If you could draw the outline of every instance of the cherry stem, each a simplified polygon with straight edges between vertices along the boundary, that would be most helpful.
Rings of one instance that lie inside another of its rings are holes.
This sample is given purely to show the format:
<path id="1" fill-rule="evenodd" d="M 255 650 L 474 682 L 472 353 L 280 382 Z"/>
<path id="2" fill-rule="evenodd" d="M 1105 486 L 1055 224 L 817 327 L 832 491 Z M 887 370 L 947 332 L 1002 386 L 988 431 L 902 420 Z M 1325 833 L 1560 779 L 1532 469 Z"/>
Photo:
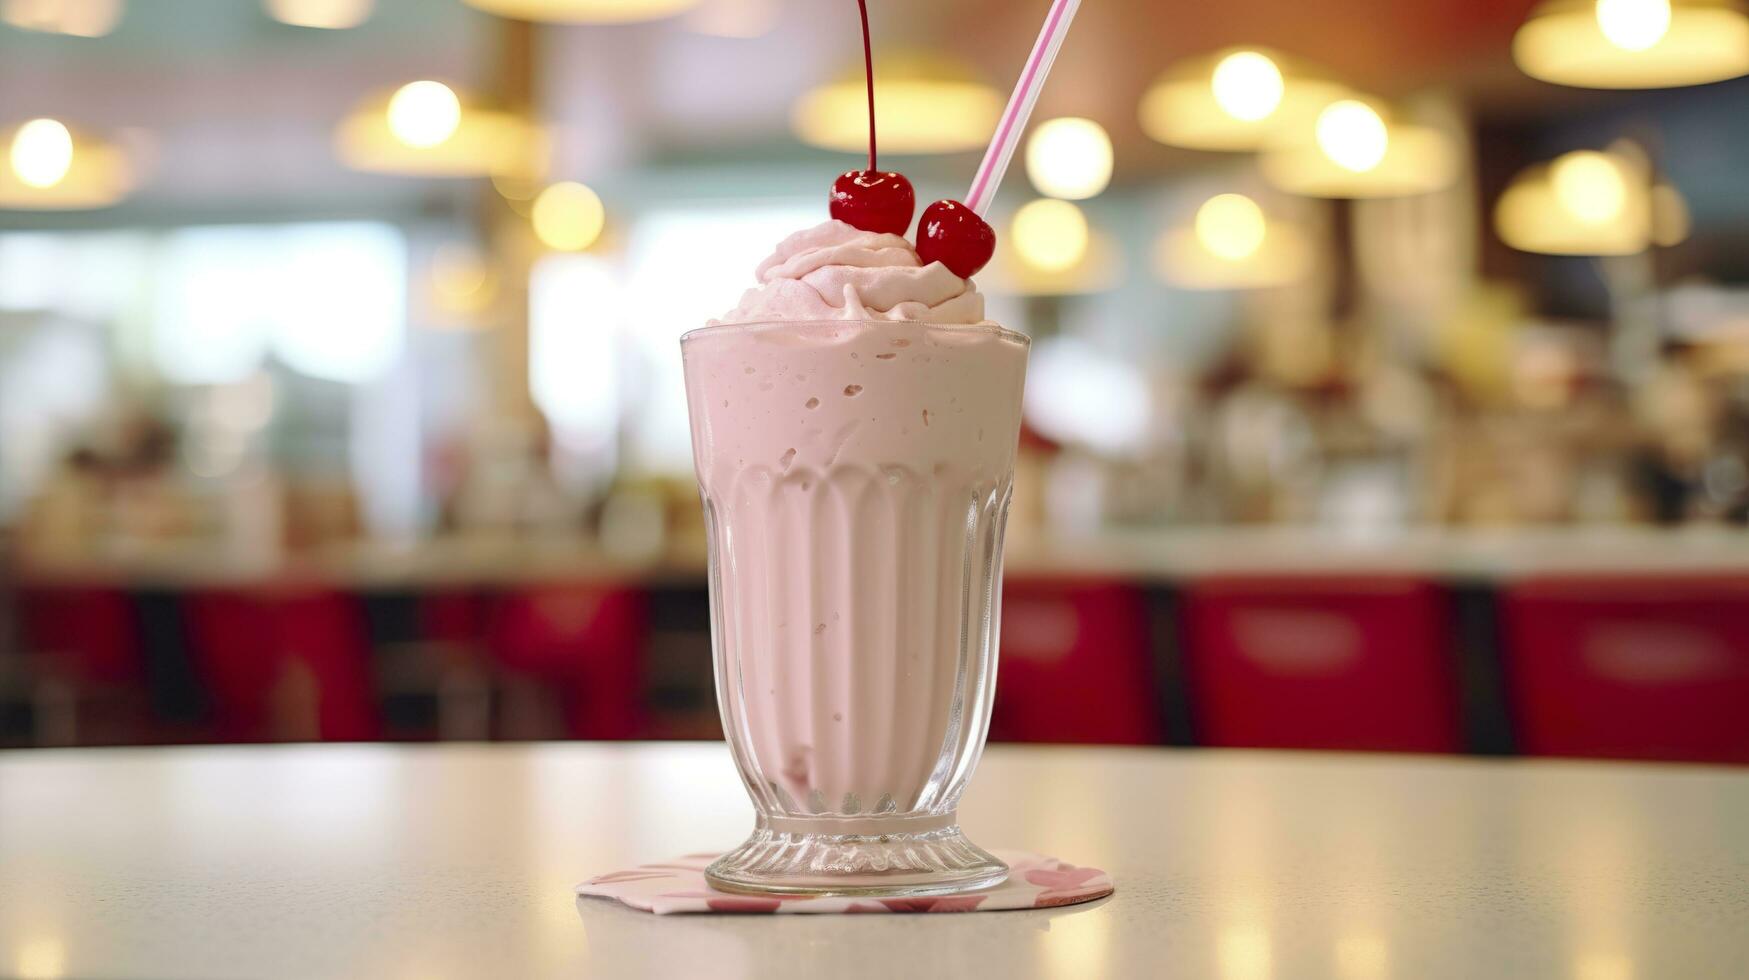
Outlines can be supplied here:
<path id="1" fill-rule="evenodd" d="M 872 50 L 866 0 L 858 0 L 865 60 L 865 76 L 867 91 L 869 139 L 869 172 L 877 171 L 875 104 L 872 58 Z"/>

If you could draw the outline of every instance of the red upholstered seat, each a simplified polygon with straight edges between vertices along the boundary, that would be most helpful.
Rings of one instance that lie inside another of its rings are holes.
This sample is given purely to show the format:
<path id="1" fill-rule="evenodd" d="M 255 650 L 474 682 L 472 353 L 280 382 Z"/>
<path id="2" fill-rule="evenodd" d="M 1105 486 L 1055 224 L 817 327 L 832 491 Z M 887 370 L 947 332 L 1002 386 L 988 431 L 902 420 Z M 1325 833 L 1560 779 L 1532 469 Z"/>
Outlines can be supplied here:
<path id="1" fill-rule="evenodd" d="M 222 589 L 193 592 L 183 600 L 184 625 L 198 673 L 212 701 L 216 737 L 229 741 L 255 741 L 307 737 L 329 740 L 363 740 L 378 737 L 380 730 L 371 669 L 369 632 L 359 601 L 353 596 L 326 590 Z"/>
<path id="2" fill-rule="evenodd" d="M 1183 595 L 1185 666 L 1199 742 L 1219 746 L 1454 752 L 1461 748 L 1458 693 L 1452 647 L 1449 602 L 1435 584 L 1409 577 L 1283 577 L 1212 578 L 1191 583 Z"/>
<path id="3" fill-rule="evenodd" d="M 1669 577 L 1590 576 L 1526 581 L 1508 589 L 1502 600 L 1508 686 L 1519 747 L 1532 754 L 1749 763 L 1749 578 L 1690 576 Z"/>
<path id="4" fill-rule="evenodd" d="M 1152 664 L 1145 597 L 1139 589 L 1122 584 L 1091 581 L 1009 581 L 1004 590 L 1000 655 L 991 736 L 997 740 L 1123 744 L 1157 744 L 1164 739 L 1161 702 Z"/>
<path id="5" fill-rule="evenodd" d="M 608 739 L 636 738 L 644 733 L 642 656 L 647 628 L 647 605 L 642 591 L 589 584 L 551 584 L 524 588 L 502 597 L 489 619 L 486 635 L 487 652 L 501 667 L 544 679 L 562 691 L 568 733 L 577 738 Z"/>
<path id="6" fill-rule="evenodd" d="M 19 595 L 19 619 L 24 651 L 44 659 L 57 675 L 77 683 L 124 686 L 143 683 L 145 672 L 137 619 L 130 597 L 121 589 L 76 585 L 22 588 Z"/>

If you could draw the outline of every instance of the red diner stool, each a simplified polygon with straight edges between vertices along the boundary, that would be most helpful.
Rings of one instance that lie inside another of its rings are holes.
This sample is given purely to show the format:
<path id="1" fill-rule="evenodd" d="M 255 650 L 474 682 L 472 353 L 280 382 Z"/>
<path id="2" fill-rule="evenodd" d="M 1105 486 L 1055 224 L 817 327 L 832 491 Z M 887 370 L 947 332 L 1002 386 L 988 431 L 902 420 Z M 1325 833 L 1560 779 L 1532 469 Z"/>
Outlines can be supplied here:
<path id="1" fill-rule="evenodd" d="M 418 599 L 416 616 L 419 636 L 422 641 L 446 644 L 469 649 L 476 647 L 482 642 L 485 632 L 485 602 L 474 590 L 459 588 L 437 588 L 422 594 Z"/>
<path id="2" fill-rule="evenodd" d="M 1157 744 L 1163 740 L 1164 727 L 1150 653 L 1148 614 L 1144 595 L 1138 589 L 1118 583 L 1024 581 L 1007 583 L 1003 595 L 1001 645 L 990 737 L 1006 741 L 1126 744 Z"/>
<path id="3" fill-rule="evenodd" d="M 1306 576 L 1213 578 L 1190 583 L 1183 597 L 1185 668 L 1201 743 L 1218 746 L 1454 752 L 1462 746 L 1449 600 L 1435 584 L 1411 578 L 1334 578 Z"/>
<path id="4" fill-rule="evenodd" d="M 1519 747 L 1528 754 L 1749 763 L 1749 578 L 1686 575 L 1663 577 L 1596 576 L 1527 580 L 1508 589 L 1502 599 L 1507 681 Z"/>
<path id="5" fill-rule="evenodd" d="M 274 734 L 272 696 L 282 668 L 274 615 L 264 596 L 245 590 L 215 589 L 189 593 L 181 601 L 184 631 L 196 672 L 212 707 L 212 738 L 227 742 L 269 741 Z"/>
<path id="6" fill-rule="evenodd" d="M 356 598 L 328 590 L 218 589 L 193 593 L 183 599 L 184 625 L 198 673 L 213 704 L 215 737 L 227 741 L 260 741 L 286 739 L 357 740 L 375 738 L 380 729 L 374 701 L 368 628 Z"/>
<path id="7" fill-rule="evenodd" d="M 29 586 L 19 593 L 20 629 L 25 650 L 42 659 L 55 674 L 79 684 L 129 686 L 143 683 L 145 672 L 137 619 L 129 595 L 117 588 L 71 586 Z"/>
<path id="8" fill-rule="evenodd" d="M 305 672 L 315 696 L 317 736 L 324 741 L 357 741 L 378 739 L 381 730 L 372 671 L 372 649 L 369 627 L 361 601 L 349 594 L 325 589 L 284 591 L 272 597 L 280 654 L 286 664 Z"/>
<path id="9" fill-rule="evenodd" d="M 643 734 L 642 652 L 647 631 L 647 597 L 636 589 L 585 584 L 551 584 L 520 589 L 501 598 L 486 627 L 487 654 L 504 670 L 542 681 L 561 698 L 566 730 L 572 737 L 592 739 L 630 739 Z"/>
<path id="10" fill-rule="evenodd" d="M 49 744 L 131 744 L 152 739 L 152 729 L 146 665 L 138 619 L 131 597 L 121 589 L 69 584 L 26 586 L 17 594 L 19 638 L 30 672 L 38 738 Z"/>

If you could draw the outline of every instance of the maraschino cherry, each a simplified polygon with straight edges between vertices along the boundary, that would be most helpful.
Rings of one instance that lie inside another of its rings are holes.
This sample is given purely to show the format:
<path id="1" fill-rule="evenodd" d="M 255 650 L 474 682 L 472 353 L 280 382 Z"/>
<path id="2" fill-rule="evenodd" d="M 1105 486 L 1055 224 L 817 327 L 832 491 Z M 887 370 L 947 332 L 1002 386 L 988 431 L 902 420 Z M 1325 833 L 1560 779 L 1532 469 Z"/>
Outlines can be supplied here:
<path id="1" fill-rule="evenodd" d="M 897 172 L 880 172 L 872 169 L 846 172 L 834 180 L 830 196 L 829 209 L 833 217 L 865 231 L 904 235 L 909 231 L 915 208 L 915 196 L 911 183 Z"/>
<path id="2" fill-rule="evenodd" d="M 995 230 L 967 205 L 954 200 L 940 200 L 925 209 L 919 223 L 916 251 L 921 261 L 927 264 L 938 260 L 960 278 L 970 278 L 988 263 L 995 251 L 996 237 Z"/>
<path id="3" fill-rule="evenodd" d="M 897 172 L 878 171 L 872 57 L 866 0 L 858 0 L 865 58 L 869 130 L 869 164 L 866 170 L 845 172 L 835 180 L 829 197 L 829 211 L 832 217 L 865 231 L 903 235 L 909 230 L 915 207 L 915 194 L 909 181 Z"/>

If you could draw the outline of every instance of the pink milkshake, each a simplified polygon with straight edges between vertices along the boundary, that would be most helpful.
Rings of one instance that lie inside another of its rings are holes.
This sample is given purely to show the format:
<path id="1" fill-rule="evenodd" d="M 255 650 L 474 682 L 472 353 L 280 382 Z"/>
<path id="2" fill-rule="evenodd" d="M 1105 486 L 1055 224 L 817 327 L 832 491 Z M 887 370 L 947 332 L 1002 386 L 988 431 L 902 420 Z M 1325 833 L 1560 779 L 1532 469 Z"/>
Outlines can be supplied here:
<path id="1" fill-rule="evenodd" d="M 758 815 L 754 835 L 707 872 L 717 887 L 768 892 L 922 894 L 977 888 L 1002 880 L 1007 868 L 961 835 L 954 811 L 984 743 L 995 676 L 1002 537 L 1017 441 L 1027 339 L 983 319 L 982 296 L 940 263 L 923 264 L 907 239 L 831 221 L 789 237 L 758 270 L 759 283 L 723 321 L 688 335 L 683 344 L 695 458 L 709 529 L 716 680 L 724 728 Z"/>

